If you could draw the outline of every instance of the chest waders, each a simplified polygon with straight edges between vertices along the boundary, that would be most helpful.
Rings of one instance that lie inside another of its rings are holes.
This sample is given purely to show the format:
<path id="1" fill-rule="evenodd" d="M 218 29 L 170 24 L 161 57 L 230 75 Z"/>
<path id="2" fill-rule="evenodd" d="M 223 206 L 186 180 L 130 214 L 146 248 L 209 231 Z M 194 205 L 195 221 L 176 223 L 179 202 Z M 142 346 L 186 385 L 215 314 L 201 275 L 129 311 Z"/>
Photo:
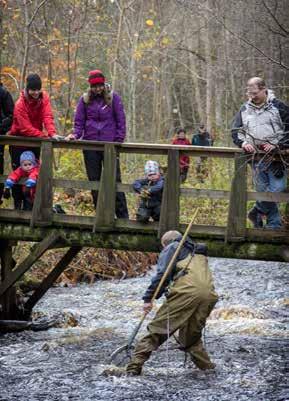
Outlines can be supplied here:
<path id="1" fill-rule="evenodd" d="M 135 328 L 128 340 L 127 344 L 124 345 L 117 349 L 111 354 L 110 358 L 111 362 L 119 366 L 126 364 L 127 360 L 131 358 L 131 353 L 133 349 L 133 343 L 148 313 L 143 313 L 141 320 Z M 170 274 L 172 270 L 178 255 L 191 229 L 200 208 L 197 208 L 178 246 L 169 264 L 160 281 L 156 290 L 155 291 L 151 300 L 151 303 L 153 303 L 164 284 L 167 278 Z"/>

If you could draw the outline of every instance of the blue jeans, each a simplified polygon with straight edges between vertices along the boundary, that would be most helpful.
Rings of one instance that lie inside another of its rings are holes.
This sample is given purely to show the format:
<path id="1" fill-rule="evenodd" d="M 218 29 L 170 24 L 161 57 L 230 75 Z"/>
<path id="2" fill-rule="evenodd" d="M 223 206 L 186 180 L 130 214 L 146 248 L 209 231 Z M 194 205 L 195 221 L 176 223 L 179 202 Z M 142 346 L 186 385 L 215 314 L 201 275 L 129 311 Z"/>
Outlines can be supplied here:
<path id="1" fill-rule="evenodd" d="M 276 168 L 271 163 L 270 165 L 260 162 L 255 162 L 253 165 L 253 181 L 257 192 L 282 192 L 285 190 L 287 182 L 287 173 L 285 169 L 284 173 L 282 177 L 277 177 L 273 174 L 276 172 Z M 278 209 L 278 205 L 276 202 L 262 201 L 257 201 L 255 206 L 260 213 L 266 215 L 267 219 L 267 228 L 280 228 L 282 225 L 280 214 Z"/>

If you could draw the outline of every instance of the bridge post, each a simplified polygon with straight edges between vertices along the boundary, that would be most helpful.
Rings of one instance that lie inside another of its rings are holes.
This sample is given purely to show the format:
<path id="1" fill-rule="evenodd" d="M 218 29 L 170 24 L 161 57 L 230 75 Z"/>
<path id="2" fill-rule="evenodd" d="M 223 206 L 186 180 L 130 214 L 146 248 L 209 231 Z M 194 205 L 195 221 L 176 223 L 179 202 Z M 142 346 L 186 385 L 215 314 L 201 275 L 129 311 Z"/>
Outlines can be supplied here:
<path id="1" fill-rule="evenodd" d="M 159 239 L 162 235 L 162 234 L 169 230 L 178 230 L 179 226 L 179 211 L 180 189 L 180 183 L 179 160 L 179 150 L 170 149 L 168 152 L 168 167 L 166 175 L 162 200 L 161 212 L 159 226 L 158 235 Z"/>
<path id="2" fill-rule="evenodd" d="M 1 309 L 0 310 L 0 319 L 6 320 L 10 320 L 17 319 L 18 315 L 17 301 L 16 296 L 16 291 L 15 287 L 12 287 L 4 294 L 0 298 Z M 10 277 L 12 270 L 14 266 L 15 262 L 12 256 L 12 245 L 10 241 L 6 240 L 0 240 L 0 248 L 1 270 L 1 282 L 2 282 Z"/>
<path id="3" fill-rule="evenodd" d="M 245 239 L 246 233 L 247 197 L 247 164 L 246 159 L 243 154 L 237 153 L 235 156 L 235 164 L 234 177 L 232 181 L 231 188 L 229 208 L 225 238 L 225 242 L 232 241 L 241 241 Z"/>
<path id="4" fill-rule="evenodd" d="M 108 230 L 112 229 L 114 225 L 115 213 L 116 191 L 116 166 L 117 158 L 116 152 L 115 145 L 111 144 L 105 144 L 104 149 L 104 163 L 102 171 L 99 190 L 96 211 L 95 219 L 93 227 L 93 232 L 95 232 L 96 228 L 100 228 Z"/>
<path id="5" fill-rule="evenodd" d="M 31 253 L 14 269 L 8 267 L 9 274 L 5 276 L 4 280 L 1 281 L 0 290 L 0 297 L 4 294 L 14 285 L 16 281 L 20 279 L 24 274 L 49 248 L 56 244 L 60 237 L 56 232 L 53 231 L 47 235 L 43 240 L 36 245 Z"/>
<path id="6" fill-rule="evenodd" d="M 33 227 L 35 223 L 39 223 L 42 225 L 50 225 L 52 221 L 52 217 L 53 213 L 52 209 L 53 205 L 53 188 L 52 184 L 53 180 L 53 153 L 52 142 L 44 141 L 41 145 L 41 164 L 38 182 L 37 183 L 36 192 L 34 201 L 30 226 Z"/>

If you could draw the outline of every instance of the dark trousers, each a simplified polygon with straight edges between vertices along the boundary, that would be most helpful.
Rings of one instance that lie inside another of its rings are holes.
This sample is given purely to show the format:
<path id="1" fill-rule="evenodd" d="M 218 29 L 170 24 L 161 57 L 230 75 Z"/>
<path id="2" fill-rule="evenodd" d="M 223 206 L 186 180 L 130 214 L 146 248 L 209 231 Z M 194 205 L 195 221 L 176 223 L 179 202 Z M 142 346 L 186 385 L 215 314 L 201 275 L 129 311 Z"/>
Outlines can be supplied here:
<path id="1" fill-rule="evenodd" d="M 181 183 L 185 182 L 187 178 L 188 172 L 188 167 L 184 167 L 180 169 L 180 179 Z"/>
<path id="2" fill-rule="evenodd" d="M 14 201 L 14 208 L 22 210 L 32 210 L 33 204 L 29 196 L 24 193 L 22 189 L 22 185 L 15 184 L 12 189 L 12 194 Z M 13 170 L 17 169 L 20 165 L 20 158 L 21 154 L 25 151 L 32 151 L 38 161 L 40 157 L 40 148 L 34 148 L 36 147 L 31 148 L 21 147 L 10 146 L 9 149 L 11 160 L 11 165 Z"/>
<path id="3" fill-rule="evenodd" d="M 147 206 L 145 201 L 141 201 L 136 214 L 137 221 L 144 223 L 147 223 L 149 220 L 151 216 L 154 221 L 159 221 L 160 218 L 161 206 L 160 204 L 157 204 L 152 207 Z"/>
<path id="4" fill-rule="evenodd" d="M 84 150 L 83 153 L 86 170 L 89 181 L 100 181 L 103 163 L 104 157 L 104 152 L 100 151 Z M 116 192 L 116 216 L 119 218 L 129 218 L 127 204 L 125 194 L 122 192 Z M 117 157 L 116 181 L 121 183 L 121 174 L 120 170 L 119 157 Z M 98 196 L 98 191 L 93 190 L 91 191 L 92 195 L 93 201 L 95 208 L 96 208 Z"/>

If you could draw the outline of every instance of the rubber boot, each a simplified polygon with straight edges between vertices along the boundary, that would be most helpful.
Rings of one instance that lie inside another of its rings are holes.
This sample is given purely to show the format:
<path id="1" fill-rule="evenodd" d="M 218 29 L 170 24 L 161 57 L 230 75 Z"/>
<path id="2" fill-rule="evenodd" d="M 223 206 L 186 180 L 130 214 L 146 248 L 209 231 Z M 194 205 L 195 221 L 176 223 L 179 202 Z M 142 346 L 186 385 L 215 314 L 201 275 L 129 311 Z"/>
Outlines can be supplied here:
<path id="1" fill-rule="evenodd" d="M 152 352 L 154 351 L 166 340 L 167 336 L 153 333 L 155 334 L 149 334 L 142 338 L 137 345 L 135 349 L 131 360 L 126 367 L 127 375 L 140 375 L 142 371 L 142 368 L 144 364 L 149 358 Z"/>
<path id="2" fill-rule="evenodd" d="M 215 368 L 215 364 L 211 362 L 210 358 L 203 346 L 202 341 L 199 341 L 199 342 L 192 346 L 186 351 L 191 355 L 191 359 L 198 368 L 202 370 L 214 369 Z"/>

